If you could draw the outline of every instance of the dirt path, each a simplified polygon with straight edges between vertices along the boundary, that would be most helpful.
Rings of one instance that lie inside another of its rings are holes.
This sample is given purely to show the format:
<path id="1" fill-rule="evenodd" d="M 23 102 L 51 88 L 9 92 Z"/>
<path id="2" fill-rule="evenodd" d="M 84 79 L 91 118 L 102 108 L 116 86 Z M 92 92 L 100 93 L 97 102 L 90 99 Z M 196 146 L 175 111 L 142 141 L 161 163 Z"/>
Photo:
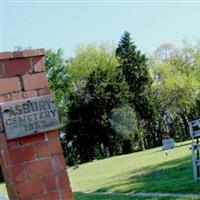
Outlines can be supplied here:
<path id="1" fill-rule="evenodd" d="M 189 198 L 200 199 L 200 193 L 198 194 L 190 193 L 184 194 L 186 193 L 167 193 L 151 192 L 142 192 L 134 193 L 136 192 L 125 193 L 109 192 L 88 192 L 87 194 L 104 195 L 113 195 L 111 196 L 119 195 L 130 196 L 147 197 L 167 197 L 184 198 Z"/>

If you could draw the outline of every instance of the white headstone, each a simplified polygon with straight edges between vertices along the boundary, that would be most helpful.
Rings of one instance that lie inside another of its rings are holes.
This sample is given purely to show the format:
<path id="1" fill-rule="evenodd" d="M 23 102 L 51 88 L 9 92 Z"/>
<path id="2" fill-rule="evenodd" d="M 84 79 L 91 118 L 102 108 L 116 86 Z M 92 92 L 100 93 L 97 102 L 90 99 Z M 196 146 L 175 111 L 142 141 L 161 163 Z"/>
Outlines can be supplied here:
<path id="1" fill-rule="evenodd" d="M 171 149 L 175 147 L 174 139 L 172 138 L 168 138 L 170 139 L 163 139 L 162 141 L 163 147 L 162 148 L 163 150 L 167 150 Z"/>

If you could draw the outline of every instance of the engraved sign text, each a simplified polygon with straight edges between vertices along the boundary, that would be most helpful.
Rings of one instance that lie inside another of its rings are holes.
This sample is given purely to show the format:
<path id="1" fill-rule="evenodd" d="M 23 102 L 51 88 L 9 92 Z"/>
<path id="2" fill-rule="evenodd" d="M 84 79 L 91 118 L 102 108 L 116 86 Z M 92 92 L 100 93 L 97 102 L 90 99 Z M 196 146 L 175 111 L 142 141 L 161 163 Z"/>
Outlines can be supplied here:
<path id="1" fill-rule="evenodd" d="M 1 104 L 1 108 L 5 130 L 7 138 L 8 139 L 18 138 L 21 137 L 34 134 L 51 130 L 59 128 L 59 124 L 58 115 L 54 101 L 51 95 L 47 95 L 47 96 L 36 97 L 12 102 L 9 102 Z"/>

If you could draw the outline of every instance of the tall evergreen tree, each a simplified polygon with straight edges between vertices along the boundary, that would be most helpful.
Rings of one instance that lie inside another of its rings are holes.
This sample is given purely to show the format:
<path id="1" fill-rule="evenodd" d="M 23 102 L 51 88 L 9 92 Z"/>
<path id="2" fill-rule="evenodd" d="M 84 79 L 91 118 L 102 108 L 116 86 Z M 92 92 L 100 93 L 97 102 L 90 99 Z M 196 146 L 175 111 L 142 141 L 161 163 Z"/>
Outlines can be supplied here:
<path id="1" fill-rule="evenodd" d="M 117 69 L 113 70 L 106 69 L 106 70 L 99 68 L 88 76 L 86 85 L 82 88 L 82 92 L 78 91 L 74 93 L 71 97 L 72 104 L 69 108 L 69 121 L 68 125 L 66 129 L 68 140 L 73 140 L 77 147 L 78 154 L 80 155 L 80 161 L 85 162 L 91 160 L 95 158 L 95 148 L 97 147 L 101 156 L 111 156 L 116 154 L 115 144 L 117 139 L 117 135 L 110 125 L 110 117 L 113 109 L 120 107 L 123 105 L 128 103 L 129 93 L 127 83 L 123 81 L 121 77 L 121 73 Z"/>
<path id="2" fill-rule="evenodd" d="M 131 33 L 125 32 L 124 32 L 123 36 L 122 36 L 120 41 L 116 50 L 116 56 L 118 57 L 120 65 L 121 68 L 126 81 L 128 83 L 130 91 L 132 92 L 132 98 L 131 102 L 132 102 L 135 109 L 141 117 L 145 118 L 148 117 L 152 110 L 152 106 L 149 99 L 147 94 L 149 89 L 152 82 L 152 80 L 149 73 L 146 56 L 139 51 L 131 39 L 130 34 Z"/>

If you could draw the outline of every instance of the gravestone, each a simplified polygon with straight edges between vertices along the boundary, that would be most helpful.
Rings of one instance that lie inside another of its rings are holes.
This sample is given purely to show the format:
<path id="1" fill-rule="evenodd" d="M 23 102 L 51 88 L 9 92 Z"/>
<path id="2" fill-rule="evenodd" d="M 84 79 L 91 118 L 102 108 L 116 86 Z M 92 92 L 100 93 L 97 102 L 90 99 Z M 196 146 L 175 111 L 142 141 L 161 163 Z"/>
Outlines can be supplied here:
<path id="1" fill-rule="evenodd" d="M 162 150 L 169 150 L 174 148 L 175 147 L 175 143 L 173 138 L 169 138 L 167 139 L 163 139 L 162 142 L 163 145 Z"/>
<path id="2" fill-rule="evenodd" d="M 27 50 L 15 52 L 6 52 L 0 53 L 0 106 L 1 110 L 0 127 L 0 162 L 9 197 L 12 200 L 42 200 L 72 200 L 73 198 L 69 180 L 65 167 L 65 162 L 58 132 L 59 124 L 58 115 L 53 98 L 49 93 L 44 62 L 44 57 L 45 53 L 44 49 L 38 49 L 34 50 Z"/>

